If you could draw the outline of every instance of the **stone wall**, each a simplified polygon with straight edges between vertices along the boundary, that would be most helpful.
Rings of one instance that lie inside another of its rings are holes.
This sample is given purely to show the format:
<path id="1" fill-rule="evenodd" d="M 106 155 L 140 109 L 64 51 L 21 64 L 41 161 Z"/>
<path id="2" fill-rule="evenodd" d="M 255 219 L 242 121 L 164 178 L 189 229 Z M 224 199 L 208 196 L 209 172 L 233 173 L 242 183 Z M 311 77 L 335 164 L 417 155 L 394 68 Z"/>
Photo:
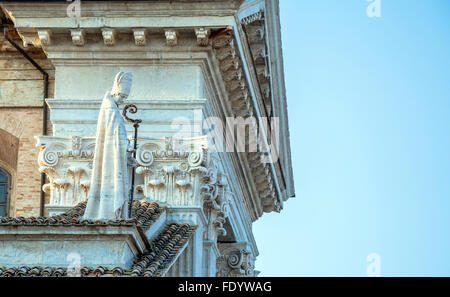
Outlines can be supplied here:
<path id="1" fill-rule="evenodd" d="M 40 176 L 37 158 L 39 153 L 35 146 L 34 136 L 42 135 L 42 124 L 43 84 L 42 75 L 1 35 L 0 40 L 0 129 L 3 135 L 9 135 L 9 138 L 17 138 L 19 143 L 9 149 L 15 150 L 7 157 L 3 156 L 0 165 L 12 174 L 12 186 L 9 216 L 38 216 L 40 204 Z M 49 87 L 49 96 L 52 97 L 54 81 L 54 69 L 51 62 L 47 60 L 42 50 L 27 46 L 26 50 L 34 60 L 50 74 Z M 17 44 L 22 45 L 21 41 L 13 30 L 8 33 L 13 37 Z M 16 164 L 10 164 L 15 154 Z M 0 145 L 5 146 L 3 139 Z"/>

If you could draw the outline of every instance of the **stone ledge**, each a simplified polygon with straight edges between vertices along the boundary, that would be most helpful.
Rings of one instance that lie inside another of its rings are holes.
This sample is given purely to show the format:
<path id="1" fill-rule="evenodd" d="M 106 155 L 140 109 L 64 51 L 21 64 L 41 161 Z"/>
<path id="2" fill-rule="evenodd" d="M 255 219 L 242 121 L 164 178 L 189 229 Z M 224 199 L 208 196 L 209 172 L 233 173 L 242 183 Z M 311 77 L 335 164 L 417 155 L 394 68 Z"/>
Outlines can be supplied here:
<path id="1" fill-rule="evenodd" d="M 135 226 L 1 226 L 0 231 L 0 266 L 41 266 L 66 267 L 73 262 L 67 258 L 71 253 L 79 257 L 81 266 L 102 266 L 112 269 L 116 267 L 131 268 L 134 260 L 150 246 L 147 237 Z"/>

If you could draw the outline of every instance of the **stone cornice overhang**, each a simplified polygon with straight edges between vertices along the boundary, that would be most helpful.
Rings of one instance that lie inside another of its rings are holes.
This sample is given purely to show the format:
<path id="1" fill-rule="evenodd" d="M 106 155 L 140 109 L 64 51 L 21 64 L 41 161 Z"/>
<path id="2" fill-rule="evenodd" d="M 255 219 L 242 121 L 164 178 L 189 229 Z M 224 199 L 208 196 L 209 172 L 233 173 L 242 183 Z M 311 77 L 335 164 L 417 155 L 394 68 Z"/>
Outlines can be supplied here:
<path id="1" fill-rule="evenodd" d="M 267 117 L 267 114 L 261 112 L 255 89 L 257 82 L 253 81 L 248 69 L 243 62 L 246 58 L 242 58 L 242 43 L 237 38 L 237 32 L 233 31 L 214 40 L 212 44 L 213 50 L 216 58 L 219 62 L 219 66 L 227 93 L 228 103 L 231 108 L 231 114 L 236 117 L 244 117 L 242 118 L 254 117 L 258 118 Z M 262 212 L 280 211 L 282 207 L 282 194 L 275 171 L 274 162 L 263 163 L 261 160 L 264 154 L 260 152 L 246 152 L 245 157 L 246 161 L 240 164 L 246 164 L 245 169 L 250 172 L 253 179 L 254 192 L 258 193 L 259 198 L 258 205 L 254 206 L 259 209 L 258 216 L 262 216 Z M 264 144 L 268 149 L 267 131 L 260 125 L 259 129 L 263 136 Z"/>
<path id="2" fill-rule="evenodd" d="M 293 173 L 291 155 L 290 137 L 288 117 L 288 110 L 286 94 L 285 77 L 283 51 L 282 45 L 281 28 L 279 5 L 279 0 L 266 1 L 268 2 L 265 11 L 265 24 L 267 32 L 267 35 L 272 37 L 267 39 L 268 51 L 268 59 L 272 78 L 271 89 L 273 96 L 274 107 L 282 117 L 282 122 L 280 139 L 283 141 L 282 151 L 280 153 L 284 158 L 282 166 L 286 182 L 286 190 L 287 194 L 285 198 L 287 199 L 295 196 L 295 190 Z"/>
<path id="3" fill-rule="evenodd" d="M 244 0 L 197 0 L 195 1 L 171 0 L 164 1 L 81 1 L 81 18 L 77 19 L 68 17 L 66 8 L 71 4 L 66 1 L 0 1 L 0 6 L 9 17 L 10 17 L 17 27 L 27 27 L 28 21 L 34 18 L 33 27 L 37 28 L 48 26 L 52 27 L 55 24 L 69 28 L 97 27 L 100 21 L 104 26 L 123 27 L 129 27 L 131 22 L 138 24 L 144 22 L 146 23 L 140 26 L 151 27 L 154 20 L 156 28 L 165 22 L 171 27 L 182 27 L 188 25 L 189 21 L 194 21 L 197 25 L 204 19 L 211 24 L 212 18 L 233 16 Z M 168 17 L 178 16 L 183 17 L 183 20 L 173 20 Z M 36 22 L 36 18 L 46 18 L 42 23 Z"/>
<path id="4" fill-rule="evenodd" d="M 285 86 L 280 23 L 278 7 L 278 0 L 270 0 L 260 5 L 253 3 L 252 14 L 248 12 L 236 20 L 241 25 L 238 27 L 243 45 L 243 51 L 247 58 L 248 68 L 251 70 L 249 74 L 259 87 L 255 90 L 259 93 L 259 106 L 261 113 L 265 114 L 271 117 L 279 117 L 280 133 L 278 152 L 279 159 L 277 160 L 275 168 L 279 179 L 283 184 L 283 201 L 295 196 L 294 190 L 289 133 L 288 117 Z"/>

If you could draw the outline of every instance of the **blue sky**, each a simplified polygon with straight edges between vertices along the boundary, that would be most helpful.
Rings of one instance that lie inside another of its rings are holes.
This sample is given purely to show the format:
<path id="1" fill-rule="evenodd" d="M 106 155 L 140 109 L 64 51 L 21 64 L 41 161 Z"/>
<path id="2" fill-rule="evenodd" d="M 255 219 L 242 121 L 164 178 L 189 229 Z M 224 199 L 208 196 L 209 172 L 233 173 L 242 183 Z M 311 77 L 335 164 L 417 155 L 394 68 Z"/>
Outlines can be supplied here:
<path id="1" fill-rule="evenodd" d="M 256 269 L 262 271 L 261 276 L 365 276 L 369 263 L 365 260 L 369 253 L 380 254 L 381 276 L 450 276 L 450 0 L 381 0 L 381 18 L 368 18 L 366 8 L 370 3 L 365 0 L 280 0 L 285 68 L 296 197 L 287 202 L 281 214 L 267 214 L 254 224 L 254 231 L 260 253 Z"/>

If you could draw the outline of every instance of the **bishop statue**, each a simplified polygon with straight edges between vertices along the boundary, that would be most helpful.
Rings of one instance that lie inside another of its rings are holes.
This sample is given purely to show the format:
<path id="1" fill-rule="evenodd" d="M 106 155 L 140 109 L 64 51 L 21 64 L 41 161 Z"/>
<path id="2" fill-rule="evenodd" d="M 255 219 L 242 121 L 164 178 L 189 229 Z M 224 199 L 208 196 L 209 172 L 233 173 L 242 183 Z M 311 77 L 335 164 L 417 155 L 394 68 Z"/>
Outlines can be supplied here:
<path id="1" fill-rule="evenodd" d="M 115 77 L 113 87 L 111 91 L 107 91 L 103 99 L 98 117 L 95 150 L 91 178 L 91 187 L 89 192 L 87 206 L 83 219 L 108 221 L 109 220 L 126 219 L 128 215 L 128 204 L 129 184 L 128 167 L 127 169 L 129 146 L 124 120 L 119 110 L 119 106 L 129 95 L 132 83 L 132 73 L 119 72 Z"/>

